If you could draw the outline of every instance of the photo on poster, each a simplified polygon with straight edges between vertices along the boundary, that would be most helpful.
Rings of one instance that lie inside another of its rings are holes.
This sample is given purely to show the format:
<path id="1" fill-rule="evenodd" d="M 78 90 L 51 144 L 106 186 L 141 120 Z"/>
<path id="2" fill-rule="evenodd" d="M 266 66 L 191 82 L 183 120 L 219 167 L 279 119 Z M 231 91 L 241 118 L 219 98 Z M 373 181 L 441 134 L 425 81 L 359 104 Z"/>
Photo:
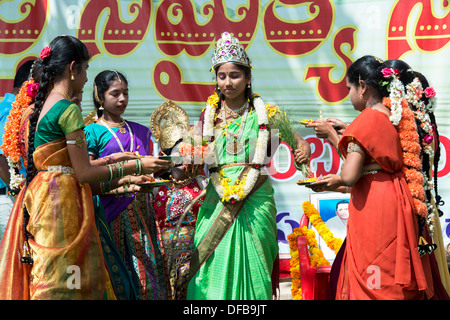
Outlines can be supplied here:
<path id="1" fill-rule="evenodd" d="M 310 194 L 310 202 L 317 209 L 320 214 L 321 218 L 328 228 L 334 237 L 344 240 L 346 236 L 346 228 L 348 217 L 348 208 L 350 200 L 350 194 L 346 194 L 335 192 L 328 192 L 324 193 L 314 193 Z M 323 252 L 326 259 L 332 263 L 336 256 L 333 250 L 330 249 L 322 238 L 310 223 L 308 227 L 316 231 L 316 239 L 320 248 Z"/>

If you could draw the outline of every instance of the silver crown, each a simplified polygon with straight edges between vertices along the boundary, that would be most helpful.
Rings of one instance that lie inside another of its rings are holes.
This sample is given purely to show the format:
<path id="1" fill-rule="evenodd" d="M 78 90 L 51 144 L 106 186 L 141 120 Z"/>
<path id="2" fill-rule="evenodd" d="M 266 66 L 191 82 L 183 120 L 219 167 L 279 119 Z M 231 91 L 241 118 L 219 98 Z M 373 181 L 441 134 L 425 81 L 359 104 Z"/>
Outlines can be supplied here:
<path id="1" fill-rule="evenodd" d="M 240 44 L 238 39 L 232 36 L 229 32 L 224 32 L 221 37 L 217 42 L 216 47 L 212 56 L 212 70 L 217 66 L 225 63 L 232 62 L 251 67 L 249 59 L 246 52 L 245 53 L 244 47 Z"/>

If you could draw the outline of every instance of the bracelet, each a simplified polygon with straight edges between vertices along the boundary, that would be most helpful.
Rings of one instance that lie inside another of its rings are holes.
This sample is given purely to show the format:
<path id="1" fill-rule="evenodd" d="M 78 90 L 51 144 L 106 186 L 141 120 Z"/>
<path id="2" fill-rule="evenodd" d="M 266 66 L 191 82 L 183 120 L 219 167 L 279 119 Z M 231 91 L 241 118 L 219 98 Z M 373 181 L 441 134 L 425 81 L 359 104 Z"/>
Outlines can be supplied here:
<path id="1" fill-rule="evenodd" d="M 112 164 L 107 166 L 109 170 L 110 175 L 109 180 L 110 181 L 113 179 L 114 175 L 114 167 L 113 167 L 114 165 Z"/>
<path id="2" fill-rule="evenodd" d="M 123 178 L 123 164 L 124 163 L 121 162 L 117 163 L 118 171 L 118 177 L 119 179 Z"/>
<path id="3" fill-rule="evenodd" d="M 138 175 L 140 175 L 141 170 L 140 165 L 140 161 L 138 160 L 140 159 L 136 160 L 135 165 L 136 163 L 136 170 L 135 174 Z"/>

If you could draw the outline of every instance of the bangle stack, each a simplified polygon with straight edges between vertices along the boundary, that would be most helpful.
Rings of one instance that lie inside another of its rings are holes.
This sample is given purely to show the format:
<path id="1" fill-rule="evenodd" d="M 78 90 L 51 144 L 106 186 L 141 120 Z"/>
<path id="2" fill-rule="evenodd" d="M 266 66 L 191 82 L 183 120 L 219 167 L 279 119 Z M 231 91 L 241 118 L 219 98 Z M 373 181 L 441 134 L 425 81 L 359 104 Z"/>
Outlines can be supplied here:
<path id="1" fill-rule="evenodd" d="M 125 163 L 129 162 L 127 161 L 123 161 L 116 163 L 107 165 L 110 174 L 109 179 L 109 181 L 114 180 L 112 179 L 118 178 L 120 179 L 124 177 L 125 175 Z"/>
<path id="2" fill-rule="evenodd" d="M 134 174 L 139 175 L 141 175 L 142 174 L 143 162 L 141 158 L 140 158 L 136 160 L 136 173 Z"/>

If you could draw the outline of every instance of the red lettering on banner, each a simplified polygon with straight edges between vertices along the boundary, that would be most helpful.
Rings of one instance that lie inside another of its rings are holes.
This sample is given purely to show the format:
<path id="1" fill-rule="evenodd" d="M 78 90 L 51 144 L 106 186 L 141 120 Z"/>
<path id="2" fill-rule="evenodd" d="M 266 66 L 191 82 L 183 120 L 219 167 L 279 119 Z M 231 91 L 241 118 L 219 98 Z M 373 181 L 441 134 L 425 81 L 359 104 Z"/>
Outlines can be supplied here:
<path id="1" fill-rule="evenodd" d="M 48 0 L 30 1 L 23 1 L 18 5 L 17 10 L 21 17 L 21 18 L 15 21 L 6 21 L 0 16 L 0 55 L 17 55 L 31 48 L 40 38 L 45 26 L 47 16 Z"/>
<path id="2" fill-rule="evenodd" d="M 439 140 L 441 144 L 441 154 L 445 153 L 445 160 L 444 167 L 440 170 L 438 170 L 438 178 L 444 177 L 448 175 L 450 172 L 450 140 L 447 136 L 440 135 Z"/>
<path id="3" fill-rule="evenodd" d="M 278 172 L 274 164 L 273 157 L 270 161 L 266 166 L 267 171 L 270 176 L 274 179 L 279 180 L 285 180 L 289 179 L 294 176 L 297 172 L 297 170 L 294 165 L 295 161 L 292 151 L 291 147 L 288 145 L 283 141 L 280 142 L 280 147 L 284 147 L 288 149 L 290 157 L 290 166 L 287 171 L 283 172 Z"/>
<path id="4" fill-rule="evenodd" d="M 336 150 L 327 140 L 315 137 L 308 137 L 306 140 L 309 144 L 315 146 L 311 149 L 315 149 L 314 150 L 311 155 L 311 161 L 316 160 L 316 168 L 315 172 L 317 177 L 324 176 L 328 174 L 336 174 L 339 172 L 340 164 L 340 159 L 338 154 Z M 331 164 L 328 171 L 325 165 L 325 161 L 320 161 L 324 157 L 326 148 L 330 150 L 332 155 Z"/>
<path id="5" fill-rule="evenodd" d="M 305 82 L 313 79 L 317 79 L 316 88 L 317 93 L 320 99 L 330 104 L 343 102 L 342 101 L 348 97 L 348 90 L 346 86 L 346 71 L 353 61 L 350 54 L 355 50 L 356 46 L 355 36 L 357 31 L 355 27 L 346 27 L 336 32 L 333 38 L 333 50 L 336 56 L 338 56 L 344 63 L 344 73 L 337 82 L 332 79 L 332 71 L 336 69 L 337 65 L 308 65 L 306 68 L 304 80 Z M 343 48 L 349 47 L 349 51 L 344 53 L 343 49 Z"/>
<path id="6" fill-rule="evenodd" d="M 406 54 L 414 51 L 410 44 L 414 43 L 419 51 L 426 52 L 434 52 L 442 49 L 449 44 L 450 38 L 450 13 L 448 1 L 441 5 L 442 9 L 448 11 L 441 17 L 437 17 L 434 10 L 434 0 L 397 0 L 389 17 L 387 35 L 387 55 L 388 59 L 401 58 Z M 409 20 L 416 11 L 418 12 L 418 17 L 415 22 Z M 409 25 L 414 25 L 416 29 L 410 30 Z M 407 39 L 410 34 L 411 39 Z"/>
<path id="7" fill-rule="evenodd" d="M 80 22 L 80 28 L 77 32 L 77 37 L 85 43 L 93 57 L 102 53 L 100 47 L 104 48 L 107 54 L 114 56 L 123 56 L 131 53 L 136 50 L 146 37 L 150 24 L 152 8 L 152 0 L 134 1 L 129 3 L 127 9 L 128 14 L 133 17 L 128 21 L 123 20 L 121 12 L 120 2 L 116 0 L 92 0 L 87 2 L 82 11 Z M 103 27 L 98 24 L 105 13 L 107 17 Z M 101 38 L 97 40 L 98 30 L 102 30 Z"/>
<path id="8" fill-rule="evenodd" d="M 152 75 L 153 87 L 164 99 L 168 99 L 179 102 L 179 101 L 186 102 L 205 102 L 210 94 L 211 95 L 215 88 L 215 84 L 204 84 L 185 82 L 183 79 L 181 68 L 174 62 L 166 60 L 161 60 L 154 64 Z"/>
<path id="9" fill-rule="evenodd" d="M 328 174 L 338 174 L 340 169 L 341 160 L 336 150 L 327 140 L 315 137 L 315 136 L 306 137 L 306 141 L 311 145 L 314 150 L 311 155 L 311 163 L 314 159 L 316 163 L 316 176 L 324 176 Z M 266 165 L 267 172 L 273 179 L 280 180 L 286 180 L 292 178 L 296 174 L 297 170 L 294 165 L 295 160 L 291 148 L 282 140 L 280 144 L 289 150 L 290 158 L 290 167 L 284 172 L 279 172 L 275 167 L 273 159 Z M 328 165 L 329 169 L 325 166 L 325 162 L 330 163 L 330 161 L 325 161 L 321 159 L 325 157 L 326 149 L 329 149 L 331 153 L 331 164 Z"/>
<path id="10" fill-rule="evenodd" d="M 292 56 L 300 56 L 308 54 L 322 45 L 328 37 L 331 31 L 334 21 L 334 8 L 332 1 L 320 0 L 316 1 L 306 0 L 271 0 L 266 6 L 263 16 L 263 30 L 266 41 L 272 49 L 281 54 Z M 300 7 L 305 6 L 309 18 L 303 21 L 288 21 L 282 18 L 276 13 L 276 9 L 282 6 L 290 7 L 295 6 Z"/>
<path id="11" fill-rule="evenodd" d="M 226 1 L 212 0 L 203 5 L 197 10 L 193 1 L 185 0 L 180 0 L 175 2 L 171 0 L 164 0 L 159 3 L 156 9 L 155 26 L 155 37 L 158 48 L 165 54 L 169 56 L 176 56 L 184 52 L 189 56 L 198 57 L 206 54 L 225 30 L 239 38 L 241 44 L 246 47 L 251 43 L 258 27 L 258 19 L 260 11 L 260 0 L 249 0 L 247 5 L 239 5 L 235 10 L 236 18 L 232 18 L 228 16 L 228 9 L 226 5 Z M 196 14 L 200 14 L 207 22 L 200 22 Z"/>

